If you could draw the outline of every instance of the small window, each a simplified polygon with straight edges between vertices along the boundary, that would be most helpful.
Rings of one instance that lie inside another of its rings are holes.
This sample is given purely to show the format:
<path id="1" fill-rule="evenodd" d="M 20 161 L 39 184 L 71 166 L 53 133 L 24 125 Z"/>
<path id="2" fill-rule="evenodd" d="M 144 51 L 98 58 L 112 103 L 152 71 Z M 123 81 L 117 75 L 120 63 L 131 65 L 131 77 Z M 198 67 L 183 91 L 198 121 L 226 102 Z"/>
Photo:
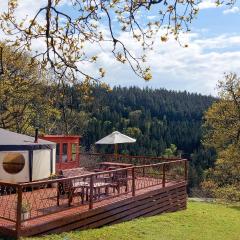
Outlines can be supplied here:
<path id="1" fill-rule="evenodd" d="M 68 159 L 67 154 L 68 148 L 68 144 L 67 143 L 63 143 L 63 149 L 62 160 L 63 162 L 67 162 Z"/>
<path id="2" fill-rule="evenodd" d="M 75 144 L 70 145 L 72 146 L 72 160 L 75 161 L 76 159 L 76 155 L 77 145 Z"/>
<path id="3" fill-rule="evenodd" d="M 7 153 L 3 160 L 3 167 L 6 172 L 10 174 L 16 174 L 22 171 L 25 165 L 25 160 L 24 156 L 20 153 Z"/>
<path id="4" fill-rule="evenodd" d="M 60 155 L 60 146 L 59 142 L 56 146 L 56 162 L 59 163 Z"/>

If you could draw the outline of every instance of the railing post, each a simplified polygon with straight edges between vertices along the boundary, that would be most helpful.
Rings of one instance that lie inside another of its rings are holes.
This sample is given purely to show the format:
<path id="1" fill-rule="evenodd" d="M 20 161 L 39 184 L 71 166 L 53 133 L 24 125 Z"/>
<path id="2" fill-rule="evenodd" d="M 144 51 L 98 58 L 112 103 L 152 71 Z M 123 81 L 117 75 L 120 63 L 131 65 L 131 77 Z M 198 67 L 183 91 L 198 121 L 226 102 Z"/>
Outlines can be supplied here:
<path id="1" fill-rule="evenodd" d="M 94 188 L 93 180 L 93 176 L 90 176 L 90 194 L 89 205 L 89 209 L 92 209 L 93 207 L 93 186 Z"/>
<path id="2" fill-rule="evenodd" d="M 135 184 L 135 169 L 136 168 L 132 167 L 132 196 L 135 196 L 136 187 Z"/>
<path id="3" fill-rule="evenodd" d="M 164 188 L 165 187 L 166 179 L 166 166 L 164 162 L 163 166 L 163 170 L 162 183 L 162 187 Z"/>
<path id="4" fill-rule="evenodd" d="M 188 162 L 186 159 L 184 162 L 185 178 L 185 181 L 189 180 L 188 179 Z"/>
<path id="5" fill-rule="evenodd" d="M 20 184 L 17 188 L 17 205 L 16 220 L 16 230 L 18 238 L 20 236 L 21 226 L 21 222 L 22 218 L 21 220 L 22 204 L 22 187 Z"/>

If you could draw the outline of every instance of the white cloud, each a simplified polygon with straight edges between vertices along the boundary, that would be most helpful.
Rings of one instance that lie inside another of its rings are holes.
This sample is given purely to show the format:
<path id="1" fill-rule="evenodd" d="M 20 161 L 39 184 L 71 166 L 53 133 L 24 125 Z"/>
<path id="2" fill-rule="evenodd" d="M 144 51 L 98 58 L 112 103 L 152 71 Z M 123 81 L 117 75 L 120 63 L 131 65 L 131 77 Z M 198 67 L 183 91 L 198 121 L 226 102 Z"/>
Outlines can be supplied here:
<path id="1" fill-rule="evenodd" d="M 153 77 L 152 81 L 147 82 L 137 77 L 132 71 L 129 66 L 115 62 L 110 52 L 111 46 L 105 45 L 99 56 L 99 61 L 106 70 L 107 72 L 105 81 L 112 86 L 115 85 L 129 86 L 136 85 L 142 87 L 164 88 L 176 90 L 186 90 L 192 92 L 197 92 L 205 94 L 216 94 L 215 86 L 216 86 L 218 80 L 222 79 L 224 72 L 228 72 L 233 71 L 239 73 L 240 65 L 239 58 L 240 60 L 240 35 L 221 35 L 217 37 L 207 38 L 201 38 L 199 34 L 193 33 L 182 36 L 182 41 L 189 44 L 189 48 L 182 48 L 174 39 L 170 39 L 167 43 L 161 43 L 160 40 L 155 43 L 153 51 L 148 52 L 148 60 L 147 64 L 151 66 Z M 132 40 L 126 33 L 121 35 L 121 39 L 124 39 L 129 49 L 136 55 L 139 53 L 139 47 L 137 43 Z M 90 72 L 96 72 L 96 67 L 90 66 L 86 66 L 86 70 Z"/>
<path id="2" fill-rule="evenodd" d="M 205 39 L 198 39 L 194 41 L 197 44 L 206 50 L 207 49 L 222 49 L 232 47 L 234 46 L 237 47 L 240 45 L 240 36 L 238 35 L 231 35 L 233 36 L 225 35 L 224 34 L 219 36 Z"/>
<path id="3" fill-rule="evenodd" d="M 240 8 L 236 6 L 231 8 L 230 8 L 223 11 L 223 14 L 233 14 L 240 13 Z"/>
<path id="4" fill-rule="evenodd" d="M 215 0 L 205 0 L 201 1 L 198 5 L 198 6 L 200 10 L 203 9 L 216 8 L 217 7 L 216 2 Z"/>

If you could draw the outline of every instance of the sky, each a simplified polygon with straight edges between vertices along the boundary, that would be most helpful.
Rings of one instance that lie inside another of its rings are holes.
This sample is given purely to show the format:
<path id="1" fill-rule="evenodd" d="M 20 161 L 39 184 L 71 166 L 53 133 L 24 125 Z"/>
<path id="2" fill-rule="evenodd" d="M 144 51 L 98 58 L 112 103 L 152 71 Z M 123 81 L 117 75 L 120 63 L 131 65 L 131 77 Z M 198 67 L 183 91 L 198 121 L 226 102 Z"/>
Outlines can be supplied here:
<path id="1" fill-rule="evenodd" d="M 240 17 L 240 7 L 236 4 L 232 9 L 225 6 L 217 8 L 212 0 L 203 0 L 200 6 L 200 11 L 197 17 L 193 22 L 191 26 L 191 31 L 188 35 L 184 35 L 180 37 L 181 42 L 188 44 L 188 48 L 183 48 L 179 43 L 172 39 L 166 42 L 160 42 L 160 36 L 156 36 L 156 41 L 152 51 L 147 52 L 147 63 L 152 69 L 153 79 L 147 82 L 135 75 L 129 66 L 121 64 L 113 60 L 109 46 L 104 46 L 97 52 L 102 67 L 106 69 L 106 77 L 102 80 L 112 86 L 118 85 L 125 86 L 133 86 L 157 88 L 165 88 L 171 90 L 187 91 L 196 93 L 216 95 L 217 93 L 216 85 L 219 80 L 223 79 L 224 73 L 233 72 L 240 73 L 240 31 L 239 27 Z M 40 6 L 42 1 L 20 0 L 21 4 L 20 15 L 29 14 L 33 13 Z M 139 53 L 139 46 L 124 33 L 119 37 L 126 41 L 129 47 L 133 53 Z M 90 72 L 96 72 L 96 66 L 87 65 L 83 67 Z M 7 0 L 0 0 L 0 5 L 3 10 L 6 5 Z M 156 18 L 157 13 L 153 12 L 147 17 L 152 19 Z M 95 52 L 94 46 L 89 46 L 89 52 Z"/>
<path id="2" fill-rule="evenodd" d="M 116 72 L 113 67 L 108 75 L 107 82 L 112 85 L 120 84 L 122 86 L 136 85 L 141 87 L 164 88 L 174 90 L 185 90 L 198 93 L 216 95 L 218 91 L 216 87 L 218 80 L 223 79 L 224 73 L 233 72 L 239 73 L 240 69 L 240 30 L 239 26 L 240 18 L 240 9 L 237 5 L 230 9 L 226 7 L 216 8 L 212 1 L 205 1 L 200 7 L 200 11 L 198 16 L 191 26 L 191 32 L 187 38 L 188 48 L 181 47 L 178 43 L 173 40 L 165 43 L 157 42 L 154 47 L 154 51 L 149 54 L 148 62 L 151 67 L 153 74 L 153 79 L 149 82 L 139 79 L 127 69 L 124 68 L 118 71 L 117 77 L 114 77 Z M 182 42 L 185 41 L 183 36 Z"/>

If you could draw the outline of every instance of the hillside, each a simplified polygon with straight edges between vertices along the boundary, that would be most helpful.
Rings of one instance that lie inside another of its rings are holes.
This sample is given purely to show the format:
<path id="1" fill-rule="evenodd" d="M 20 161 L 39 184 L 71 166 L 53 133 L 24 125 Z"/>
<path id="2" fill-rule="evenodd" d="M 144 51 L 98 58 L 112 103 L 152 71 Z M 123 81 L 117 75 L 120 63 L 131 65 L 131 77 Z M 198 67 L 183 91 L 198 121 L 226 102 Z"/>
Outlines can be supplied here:
<path id="1" fill-rule="evenodd" d="M 134 155 L 161 155 L 170 144 L 174 143 L 184 154 L 189 155 L 199 147 L 201 132 L 201 126 L 203 114 L 215 99 L 209 96 L 204 96 L 197 94 L 191 94 L 187 92 L 181 92 L 169 91 L 162 89 L 157 90 L 147 89 L 141 89 L 136 87 L 126 88 L 118 87 L 107 93 L 104 89 L 96 88 L 93 90 L 94 102 L 88 107 L 87 111 L 91 113 L 91 118 L 87 130 L 84 134 L 83 143 L 88 147 L 100 138 L 116 129 L 137 138 L 136 144 L 132 145 L 122 145 L 120 151 Z M 103 146 L 102 151 L 111 151 L 113 150 Z"/>
<path id="2" fill-rule="evenodd" d="M 28 238 L 28 240 L 63 240 L 76 240 L 74 239 L 83 240 L 126 240 L 124 239 L 133 240 L 181 240 L 185 239 L 188 240 L 192 239 L 197 240 L 211 240 L 215 239 L 220 240 L 239 240 L 240 232 L 240 220 L 239 215 L 240 207 L 234 206 L 229 206 L 217 204 L 194 202 L 188 202 L 188 209 L 183 211 L 165 214 L 148 218 L 143 218 L 120 224 L 93 230 L 89 230 L 80 232 L 77 231 L 69 233 L 65 233 L 57 235 L 52 235 L 40 238 Z"/>

